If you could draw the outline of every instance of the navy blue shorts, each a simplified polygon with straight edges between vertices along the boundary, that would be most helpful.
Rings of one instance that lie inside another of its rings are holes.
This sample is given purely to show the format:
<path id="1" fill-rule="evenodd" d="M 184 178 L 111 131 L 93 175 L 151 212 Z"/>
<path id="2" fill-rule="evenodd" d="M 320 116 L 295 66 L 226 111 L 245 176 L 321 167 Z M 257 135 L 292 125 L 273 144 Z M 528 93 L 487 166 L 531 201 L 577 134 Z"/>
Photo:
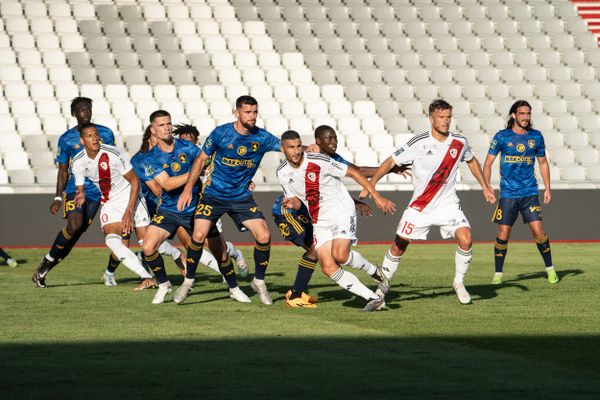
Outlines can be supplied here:
<path id="1" fill-rule="evenodd" d="M 313 226 L 310 217 L 302 214 L 298 214 L 295 216 L 289 214 L 287 219 L 285 216 L 273 215 L 273 219 L 279 230 L 284 240 L 294 243 L 296 246 L 304 248 L 307 250 L 313 245 Z"/>
<path id="2" fill-rule="evenodd" d="M 493 215 L 492 222 L 495 222 L 499 224 L 513 226 L 520 212 L 524 223 L 528 223 L 542 220 L 540 203 L 537 195 L 533 195 L 531 196 L 516 198 L 500 198 Z"/>
<path id="3" fill-rule="evenodd" d="M 183 227 L 190 236 L 193 234 L 193 214 L 182 214 L 158 208 L 149 225 L 156 226 L 168 232 L 172 238 L 179 227 Z"/>
<path id="4" fill-rule="evenodd" d="M 74 199 L 77 193 L 73 193 L 67 194 L 63 193 L 64 211 L 63 218 L 67 218 L 71 214 L 83 214 L 84 220 L 87 221 L 87 226 L 91 225 L 100 206 L 100 201 L 92 200 L 86 197 L 86 200 L 82 207 L 76 207 Z"/>
<path id="5" fill-rule="evenodd" d="M 234 222 L 239 231 L 245 230 L 242 222 L 253 219 L 265 219 L 261 211 L 255 202 L 252 196 L 239 200 L 223 200 L 210 196 L 200 195 L 194 218 L 199 219 L 210 220 L 215 224 L 224 214 L 228 214 Z"/>

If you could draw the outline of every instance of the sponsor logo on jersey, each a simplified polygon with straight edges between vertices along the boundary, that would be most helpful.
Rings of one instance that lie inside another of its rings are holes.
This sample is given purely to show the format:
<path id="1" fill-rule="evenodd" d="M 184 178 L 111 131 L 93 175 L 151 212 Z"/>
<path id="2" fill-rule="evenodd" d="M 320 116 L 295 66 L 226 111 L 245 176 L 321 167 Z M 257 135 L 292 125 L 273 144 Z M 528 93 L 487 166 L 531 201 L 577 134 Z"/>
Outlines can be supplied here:
<path id="1" fill-rule="evenodd" d="M 252 151 L 254 152 L 258 151 L 259 147 L 259 143 L 257 142 L 252 142 L 251 145 Z"/>
<path id="2" fill-rule="evenodd" d="M 312 172 L 311 172 L 307 174 L 307 178 L 312 182 L 315 182 L 316 180 L 316 174 Z"/>
<path id="3" fill-rule="evenodd" d="M 99 163 L 100 168 L 104 170 L 107 170 L 108 168 L 108 163 L 104 161 L 103 161 Z"/>
<path id="4" fill-rule="evenodd" d="M 529 164 L 527 165 L 533 164 L 533 158 L 529 156 L 513 156 L 507 155 L 505 156 L 504 157 L 504 161 L 507 163 L 524 163 Z"/>
<path id="5" fill-rule="evenodd" d="M 180 171 L 181 169 L 181 167 L 179 163 L 175 162 L 174 161 L 171 165 L 171 169 L 176 173 Z"/>
<path id="6" fill-rule="evenodd" d="M 233 159 L 225 157 L 222 157 L 221 161 L 223 165 L 233 167 L 243 166 L 249 168 L 253 168 L 256 166 L 251 159 Z"/>
<path id="7" fill-rule="evenodd" d="M 155 169 L 149 164 L 145 164 L 144 167 L 144 172 L 146 176 L 150 176 L 154 174 L 155 173 Z"/>
<path id="8" fill-rule="evenodd" d="M 528 140 L 528 145 L 530 149 L 533 149 L 535 146 L 535 140 Z"/>
<path id="9" fill-rule="evenodd" d="M 457 149 L 453 149 L 455 148 L 451 149 L 449 153 L 450 155 L 453 159 L 457 157 L 458 153 Z"/>
<path id="10" fill-rule="evenodd" d="M 185 164 L 187 160 L 187 158 L 185 154 L 182 153 L 178 155 L 178 158 L 181 163 Z"/>
<path id="11" fill-rule="evenodd" d="M 521 143 L 519 143 L 518 145 L 517 143 L 516 150 L 521 153 L 525 151 L 525 145 Z"/>
<path id="12" fill-rule="evenodd" d="M 396 157 L 403 153 L 404 152 L 404 148 L 401 148 L 399 149 L 394 152 L 394 156 L 396 156 Z"/>

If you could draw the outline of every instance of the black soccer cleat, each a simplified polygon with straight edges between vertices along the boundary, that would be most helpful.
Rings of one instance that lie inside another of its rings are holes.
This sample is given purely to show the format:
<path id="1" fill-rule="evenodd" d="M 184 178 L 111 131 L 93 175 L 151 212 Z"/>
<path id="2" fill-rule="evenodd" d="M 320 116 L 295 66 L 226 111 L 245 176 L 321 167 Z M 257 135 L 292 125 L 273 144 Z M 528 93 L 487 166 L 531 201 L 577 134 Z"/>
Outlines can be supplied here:
<path id="1" fill-rule="evenodd" d="M 34 283 L 37 288 L 46 288 L 45 279 L 45 277 L 41 276 L 39 272 L 36 271 L 33 275 L 32 278 L 33 283 Z"/>

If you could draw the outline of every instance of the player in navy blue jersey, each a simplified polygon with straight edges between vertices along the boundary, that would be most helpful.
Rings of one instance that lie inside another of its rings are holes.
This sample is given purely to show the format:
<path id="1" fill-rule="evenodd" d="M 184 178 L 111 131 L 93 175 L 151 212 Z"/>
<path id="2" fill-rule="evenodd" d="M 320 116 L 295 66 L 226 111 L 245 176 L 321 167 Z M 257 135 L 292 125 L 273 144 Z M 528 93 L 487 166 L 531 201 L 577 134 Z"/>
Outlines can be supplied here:
<path id="1" fill-rule="evenodd" d="M 79 127 L 90 122 L 92 117 L 92 100 L 85 97 L 76 97 L 70 102 L 71 115 L 77 119 L 77 126 L 68 130 L 60 136 L 58 144 L 58 152 L 56 158 L 58 169 L 55 197 L 50 207 L 50 212 L 55 215 L 59 210 L 62 202 L 64 201 L 64 213 L 63 217 L 67 219 L 67 225 L 58 234 L 49 252 L 41 261 L 32 278 L 37 288 L 46 288 L 45 280 L 47 273 L 68 255 L 80 237 L 91 224 L 99 208 L 101 194 L 94 184 L 87 178 L 85 182 L 86 201 L 81 207 L 77 206 L 74 201 L 76 190 L 74 179 L 70 169 L 71 161 L 74 155 L 83 149 L 80 139 Z M 114 145 L 114 135 L 111 129 L 100 125 L 96 125 L 101 142 L 110 145 Z"/>
<path id="2" fill-rule="evenodd" d="M 527 101 L 518 100 L 510 108 L 507 128 L 496 133 L 491 142 L 488 154 L 484 164 L 483 172 L 486 182 L 490 186 L 491 167 L 498 154 L 500 154 L 500 196 L 492 221 L 498 223 L 498 232 L 494 249 L 495 273 L 492 284 L 502 284 L 503 269 L 512 228 L 520 212 L 524 223 L 528 224 L 544 262 L 549 283 L 554 284 L 560 281 L 552 263 L 550 244 L 542 223 L 541 207 L 538 197 L 538 186 L 534 169 L 535 161 L 538 160 L 540 172 L 544 185 L 543 203 L 547 204 L 551 201 L 550 172 L 549 165 L 545 153 L 545 144 L 541 132 L 532 128 L 531 113 L 531 106 Z"/>
<path id="3" fill-rule="evenodd" d="M 263 129 L 256 126 L 258 107 L 257 100 L 250 96 L 242 96 L 236 100 L 235 113 L 236 121 L 215 128 L 204 143 L 201 156 L 195 161 L 184 190 L 179 199 L 179 209 L 186 209 L 193 200 L 192 190 L 203 170 L 207 160 L 211 159 L 205 186 L 195 214 L 194 232 L 191 244 L 198 250 L 191 255 L 195 264 L 201 255 L 204 242 L 211 227 L 225 213 L 230 215 L 238 227 L 244 226 L 251 232 L 255 240 L 254 256 L 255 274 L 250 286 L 258 293 L 262 304 L 273 304 L 264 280 L 270 257 L 270 231 L 263 215 L 253 198 L 249 185 L 265 153 L 269 151 L 280 151 L 280 140 Z M 188 252 L 188 266 L 190 257 Z"/>

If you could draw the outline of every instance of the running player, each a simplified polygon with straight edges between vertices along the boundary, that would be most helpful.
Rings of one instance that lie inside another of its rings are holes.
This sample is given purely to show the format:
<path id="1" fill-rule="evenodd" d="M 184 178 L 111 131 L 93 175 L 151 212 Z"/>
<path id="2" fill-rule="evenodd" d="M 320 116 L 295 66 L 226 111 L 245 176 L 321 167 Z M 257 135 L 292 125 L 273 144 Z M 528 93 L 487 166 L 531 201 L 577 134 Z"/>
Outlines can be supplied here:
<path id="1" fill-rule="evenodd" d="M 132 169 L 131 165 L 115 147 L 101 144 L 97 129 L 94 124 L 88 123 L 80 127 L 81 144 L 85 148 L 72 158 L 72 171 L 76 187 L 75 205 L 81 208 L 86 201 L 85 184 L 86 178 L 90 180 L 101 193 L 101 204 L 100 219 L 106 245 L 123 264 L 146 282 L 145 287 L 155 286 L 155 282 L 137 257 L 123 242 L 122 234 L 130 234 L 133 228 L 140 228 L 148 225 L 150 220 L 144 199 L 139 194 L 139 179 Z"/>
<path id="2" fill-rule="evenodd" d="M 18 266 L 18 262 L 7 253 L 1 248 L 0 249 L 0 258 L 3 258 L 6 262 L 9 267 L 14 268 Z"/>
<path id="3" fill-rule="evenodd" d="M 85 97 L 76 97 L 70 102 L 71 115 L 76 118 L 78 124 L 61 135 L 59 139 L 56 160 L 58 167 L 57 181 L 55 197 L 50 206 L 50 212 L 55 215 L 59 210 L 61 204 L 64 200 L 64 213 L 63 218 L 67 218 L 67 225 L 58 234 L 49 252 L 41 261 L 32 277 L 35 286 L 39 288 L 46 288 L 45 280 L 48 272 L 68 255 L 80 237 L 92 223 L 100 204 L 101 193 L 89 180 L 85 181 L 86 202 L 79 208 L 74 201 L 76 190 L 73 177 L 70 170 L 71 160 L 82 148 L 80 141 L 80 127 L 90 122 L 92 117 L 92 100 Z M 114 145 L 114 134 L 109 128 L 99 125 L 95 125 L 101 142 L 108 145 Z M 115 262 L 111 255 L 108 263 Z"/>
<path id="4" fill-rule="evenodd" d="M 254 249 L 255 274 L 250 286 L 259 294 L 260 301 L 264 304 L 272 304 L 272 299 L 267 289 L 264 278 L 270 257 L 270 247 L 271 235 L 263 214 L 255 202 L 249 187 L 251 181 L 265 153 L 269 151 L 279 151 L 280 147 L 279 139 L 263 129 L 256 126 L 258 111 L 257 101 L 252 96 L 242 96 L 237 99 L 235 111 L 236 121 L 215 128 L 204 143 L 200 157 L 195 161 L 184 190 L 179 199 L 178 206 L 180 210 L 188 208 L 193 199 L 192 190 L 203 170 L 206 161 L 210 158 L 211 162 L 203 193 L 195 213 L 194 230 L 190 247 L 194 252 L 188 252 L 188 269 L 191 258 L 194 269 L 202 252 L 204 242 L 212 225 L 226 213 L 230 215 L 238 227 L 244 226 L 251 232 L 256 243 Z M 184 282 L 181 288 L 182 297 L 191 287 L 191 282 Z"/>
<path id="5" fill-rule="evenodd" d="M 549 204 L 551 197 L 549 165 L 545 155 L 545 146 L 543 137 L 540 131 L 532 129 L 531 114 L 531 106 L 527 101 L 519 100 L 512 105 L 509 111 L 509 118 L 506 129 L 497 132 L 491 142 L 489 151 L 484 164 L 483 172 L 487 184 L 491 186 L 491 168 L 498 154 L 501 153 L 500 170 L 500 194 L 498 204 L 492 218 L 498 225 L 498 232 L 494 249 L 495 271 L 492 284 L 502 284 L 503 269 L 512 228 L 520 212 L 524 223 L 528 224 L 536 243 L 546 268 L 548 283 L 555 284 L 559 282 L 559 278 L 553 266 L 549 240 L 542 224 L 541 208 L 538 196 L 538 186 L 534 170 L 535 160 L 537 159 L 545 189 L 543 203 Z"/>
<path id="6" fill-rule="evenodd" d="M 359 257 L 364 260 L 360 254 L 350 250 L 351 245 L 357 243 L 356 230 L 356 214 L 354 202 L 340 179 L 347 175 L 366 189 L 372 196 L 378 208 L 386 213 L 395 211 L 395 205 L 380 195 L 369 182 L 357 169 L 335 161 L 326 155 L 304 152 L 299 134 L 294 131 L 286 131 L 281 138 L 281 147 L 286 159 L 277 170 L 277 176 L 285 195 L 282 206 L 296 210 L 300 210 L 302 201 L 308 210 L 313 224 L 314 238 L 313 242 L 323 273 L 343 288 L 367 300 L 364 311 L 379 310 L 385 306 L 384 293 L 376 294 L 359 281 L 357 277 L 350 272 L 343 270 L 340 265 L 348 262 L 348 257 Z M 384 274 L 379 271 L 380 277 Z"/>
<path id="7" fill-rule="evenodd" d="M 439 99 L 432 102 L 429 107 L 429 119 L 432 130 L 415 136 L 383 162 L 370 180 L 374 185 L 396 165 L 412 164 L 412 171 L 414 192 L 409 205 L 404 212 L 397 229 L 391 248 L 385 256 L 382 265 L 385 275 L 391 280 L 411 240 L 425 240 L 432 225 L 439 226 L 443 238 L 453 237 L 459 244 L 455 254 L 455 277 L 452 285 L 460 302 L 465 305 L 471 302 L 471 297 L 464 285 L 464 278 L 472 257 L 472 241 L 470 225 L 460 206 L 455 187 L 458 167 L 461 161 L 466 161 L 471 172 L 482 187 L 485 199 L 492 204 L 495 200 L 493 190 L 484 180 L 480 164 L 471 152 L 467 139 L 463 136 L 449 131 L 452 115 L 452 106 L 444 100 Z M 361 197 L 367 195 L 363 189 Z"/>

